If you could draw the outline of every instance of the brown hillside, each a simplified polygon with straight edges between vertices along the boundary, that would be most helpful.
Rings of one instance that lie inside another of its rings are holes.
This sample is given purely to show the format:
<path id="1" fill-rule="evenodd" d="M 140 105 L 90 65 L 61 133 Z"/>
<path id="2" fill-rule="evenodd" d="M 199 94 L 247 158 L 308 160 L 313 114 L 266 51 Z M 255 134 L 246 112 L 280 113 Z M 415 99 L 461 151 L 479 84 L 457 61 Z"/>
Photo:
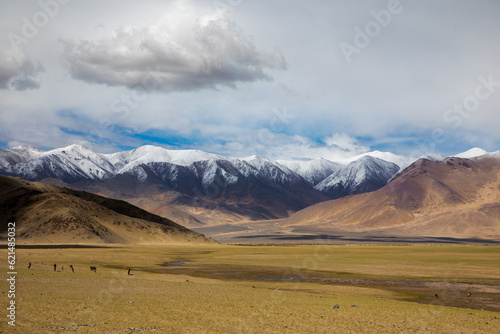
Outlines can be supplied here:
<path id="1" fill-rule="evenodd" d="M 16 229 L 17 239 L 27 242 L 46 243 L 156 243 L 179 242 L 207 242 L 209 239 L 169 220 L 155 215 L 122 201 L 109 199 L 101 196 L 40 183 L 29 182 L 19 178 L 0 176 L 0 232 L 4 238 L 8 222 L 16 222 Z"/>
<path id="2" fill-rule="evenodd" d="M 373 232 L 396 235 L 429 236 L 440 237 L 465 238 L 500 239 L 500 158 L 493 156 L 485 156 L 473 159 L 450 158 L 438 163 L 423 159 L 416 162 L 393 179 L 389 184 L 377 191 L 321 203 L 302 210 L 288 218 L 284 224 L 288 226 L 335 231 Z"/>

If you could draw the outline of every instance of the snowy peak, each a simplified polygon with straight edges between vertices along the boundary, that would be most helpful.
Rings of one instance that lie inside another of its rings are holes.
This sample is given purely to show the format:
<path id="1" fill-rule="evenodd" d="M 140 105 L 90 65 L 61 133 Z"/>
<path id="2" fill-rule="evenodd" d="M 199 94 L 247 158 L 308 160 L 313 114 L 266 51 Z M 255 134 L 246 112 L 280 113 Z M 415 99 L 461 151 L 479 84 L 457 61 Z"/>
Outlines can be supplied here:
<path id="1" fill-rule="evenodd" d="M 343 170 L 338 173 L 336 177 L 345 182 L 350 183 L 352 187 L 359 187 L 364 182 L 371 179 L 376 180 L 380 180 L 385 183 L 400 169 L 396 164 L 377 158 L 369 156 L 365 156 L 348 165 Z"/>
<path id="2" fill-rule="evenodd" d="M 454 157 L 460 158 L 464 158 L 468 159 L 478 157 L 490 153 L 483 149 L 475 147 L 476 148 L 472 148 L 469 150 L 456 155 Z"/>
<path id="3" fill-rule="evenodd" d="M 446 159 L 447 158 L 445 155 L 434 153 L 430 153 L 432 154 L 426 154 L 421 156 L 416 160 L 421 159 L 425 159 L 436 162 L 442 161 Z"/>
<path id="4" fill-rule="evenodd" d="M 305 161 L 285 161 L 281 160 L 276 162 L 301 176 L 312 185 L 316 185 L 330 175 L 335 172 L 336 172 L 342 168 L 342 165 L 322 158 L 318 159 Z"/>
<path id="5" fill-rule="evenodd" d="M 244 161 L 250 161 L 263 159 L 260 156 L 256 155 L 250 155 L 252 156 L 242 157 L 238 159 Z"/>
<path id="6" fill-rule="evenodd" d="M 110 173 L 114 171 L 114 166 L 110 163 L 108 159 L 101 154 L 95 153 L 94 151 L 90 150 L 83 146 L 75 144 L 61 149 L 56 149 L 48 152 L 41 156 L 55 156 L 62 157 L 76 164 L 81 166 L 83 169 L 88 168 L 92 168 L 92 166 L 95 168 L 101 169 Z"/>
<path id="7" fill-rule="evenodd" d="M 110 154 L 105 155 L 109 160 L 120 172 L 124 172 L 137 166 L 142 164 L 146 164 L 158 162 L 165 162 L 181 166 L 188 166 L 198 161 L 203 161 L 221 159 L 224 157 L 213 154 L 197 150 L 168 150 L 161 147 L 146 145 L 130 151 L 127 151 Z"/>
<path id="8" fill-rule="evenodd" d="M 230 185 L 240 184 L 240 180 L 250 180 L 288 187 L 306 187 L 313 188 L 335 198 L 342 196 L 374 190 L 384 185 L 396 174 L 420 158 L 436 161 L 445 160 L 445 156 L 438 154 L 427 154 L 416 159 L 379 151 L 369 152 L 347 160 L 336 162 L 324 159 L 319 159 L 304 161 L 274 161 L 256 156 L 237 158 L 222 156 L 197 150 L 172 150 L 150 145 L 143 146 L 132 150 L 109 154 L 99 154 L 81 145 L 72 145 L 44 152 L 30 146 L 20 146 L 5 150 L 0 150 L 0 174 L 18 176 L 33 181 L 37 181 L 47 178 L 58 178 L 68 183 L 82 181 L 107 179 L 123 174 L 127 174 L 142 182 L 149 180 L 160 180 L 172 188 L 184 186 L 193 189 L 193 181 L 206 185 L 220 182 Z M 500 157 L 500 153 L 489 154 L 480 148 L 474 148 L 455 157 L 470 158 L 481 156 L 489 156 Z"/>
<path id="9" fill-rule="evenodd" d="M 365 153 L 342 161 L 347 164 L 355 161 L 360 159 L 364 157 L 371 157 L 381 159 L 385 161 L 393 163 L 401 167 L 411 164 L 411 158 L 407 156 L 397 155 L 390 152 L 384 152 L 377 150 Z"/>
<path id="10" fill-rule="evenodd" d="M 28 147 L 18 147 L 5 151 L 10 153 L 12 157 L 18 156 L 18 160 L 5 167 L 4 174 L 20 176 L 26 179 L 34 181 L 41 180 L 45 178 L 58 178 L 66 182 L 73 181 L 80 179 L 101 179 L 113 175 L 114 168 L 112 164 L 100 154 L 94 152 L 80 145 L 72 145 L 67 147 L 52 150 L 44 152 Z"/>
<path id="11" fill-rule="evenodd" d="M 332 174 L 317 185 L 316 189 L 327 194 L 333 198 L 339 198 L 345 196 L 367 192 L 376 190 L 384 186 L 399 170 L 399 166 L 393 163 L 377 158 L 369 156 L 364 156 Z"/>
<path id="12" fill-rule="evenodd" d="M 272 181 L 282 185 L 287 184 L 294 184 L 298 182 L 304 182 L 301 176 L 288 168 L 287 166 L 280 164 L 271 160 L 265 159 L 258 156 L 252 156 L 248 157 L 236 159 L 235 165 L 239 167 L 239 168 L 246 177 L 251 176 Z"/>
<path id="13" fill-rule="evenodd" d="M 0 150 L 0 167 L 6 167 L 10 165 L 19 163 L 35 157 L 43 153 L 43 152 L 33 147 L 25 145 L 20 145 L 22 146 L 17 146 L 7 150 Z"/>
<path id="14" fill-rule="evenodd" d="M 44 152 L 34 147 L 29 146 L 25 145 L 19 145 L 21 146 L 17 146 L 10 149 L 8 151 L 14 152 L 21 155 L 28 156 L 32 156 L 43 153 Z"/>
<path id="15" fill-rule="evenodd" d="M 170 163 L 182 166 L 187 166 L 192 164 L 197 161 L 221 160 L 226 160 L 225 157 L 197 150 L 183 150 L 175 151 L 171 150 L 169 152 L 172 158 Z"/>

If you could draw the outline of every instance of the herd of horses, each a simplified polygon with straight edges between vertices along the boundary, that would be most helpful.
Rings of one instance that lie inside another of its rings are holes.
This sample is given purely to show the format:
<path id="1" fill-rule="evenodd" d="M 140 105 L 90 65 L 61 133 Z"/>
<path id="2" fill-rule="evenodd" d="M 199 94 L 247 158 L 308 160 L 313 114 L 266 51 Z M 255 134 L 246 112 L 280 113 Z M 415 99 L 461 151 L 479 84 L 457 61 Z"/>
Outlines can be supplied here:
<path id="1" fill-rule="evenodd" d="M 93 266 L 90 266 L 90 271 L 94 272 L 96 275 L 97 271 L 97 267 Z M 131 275 L 130 272 L 131 272 L 131 268 L 128 267 L 124 269 L 127 271 L 127 275 Z M 73 274 L 75 271 L 73 265 L 69 265 L 69 271 L 70 269 Z M 27 267 L 28 271 L 32 266 L 32 263 L 30 262 L 27 263 Z M 54 263 L 53 266 L 53 270 L 56 271 L 57 271 L 57 264 Z M 64 270 L 64 266 L 60 267 Z"/>

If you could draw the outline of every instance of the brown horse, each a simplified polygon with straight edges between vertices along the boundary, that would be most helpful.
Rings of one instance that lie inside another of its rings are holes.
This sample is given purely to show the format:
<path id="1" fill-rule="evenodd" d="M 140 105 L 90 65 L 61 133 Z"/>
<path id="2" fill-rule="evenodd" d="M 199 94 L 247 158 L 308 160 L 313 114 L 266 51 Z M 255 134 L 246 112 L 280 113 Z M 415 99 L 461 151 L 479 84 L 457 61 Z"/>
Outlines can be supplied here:
<path id="1" fill-rule="evenodd" d="M 96 267 L 94 266 L 90 266 L 90 270 L 94 272 L 95 274 L 96 272 Z"/>
<path id="2" fill-rule="evenodd" d="M 69 269 L 74 273 L 74 269 L 72 265 L 69 265 Z"/>
<path id="3" fill-rule="evenodd" d="M 131 268 L 126 267 L 128 268 L 126 268 L 127 272 L 127 275 L 130 275 Z"/>

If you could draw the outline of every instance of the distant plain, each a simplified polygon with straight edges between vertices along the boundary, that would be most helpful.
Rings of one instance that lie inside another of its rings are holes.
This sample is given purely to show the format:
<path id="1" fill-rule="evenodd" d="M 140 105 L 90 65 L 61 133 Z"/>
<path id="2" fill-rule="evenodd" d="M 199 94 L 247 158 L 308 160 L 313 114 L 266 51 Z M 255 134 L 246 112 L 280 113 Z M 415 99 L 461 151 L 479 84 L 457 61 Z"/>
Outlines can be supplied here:
<path id="1" fill-rule="evenodd" d="M 497 333 L 500 327 L 500 246 L 459 245 L 417 245 L 413 246 L 363 245 L 314 245 L 248 246 L 205 244 L 143 245 L 71 245 L 19 245 L 17 252 L 18 273 L 17 288 L 17 329 L 19 333 L 77 332 L 84 333 L 130 333 L 134 332 L 171 333 L 397 333 L 406 332 L 429 333 Z M 9 332 L 4 320 L 0 325 L 0 332 Z M 97 266 L 97 273 L 92 273 L 88 266 Z M 75 273 L 67 269 L 70 264 L 74 266 Z M 27 261 L 32 263 L 31 270 L 26 268 Z M 127 275 L 126 267 L 131 268 L 131 275 Z M 55 262 L 58 266 L 55 273 L 52 266 Z M 1 271 L 8 272 L 3 262 Z"/>

